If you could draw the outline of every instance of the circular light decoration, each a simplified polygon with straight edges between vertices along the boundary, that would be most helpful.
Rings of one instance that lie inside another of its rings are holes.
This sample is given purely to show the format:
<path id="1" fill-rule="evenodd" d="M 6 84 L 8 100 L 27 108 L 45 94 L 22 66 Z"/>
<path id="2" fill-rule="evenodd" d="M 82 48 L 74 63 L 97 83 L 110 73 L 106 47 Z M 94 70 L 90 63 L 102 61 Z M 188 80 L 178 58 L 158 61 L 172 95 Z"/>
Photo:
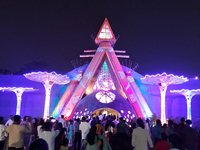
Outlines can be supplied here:
<path id="1" fill-rule="evenodd" d="M 96 100 L 98 100 L 102 103 L 110 103 L 114 101 L 116 97 L 114 93 L 105 91 L 101 91 L 99 92 L 94 96 L 98 99 Z"/>

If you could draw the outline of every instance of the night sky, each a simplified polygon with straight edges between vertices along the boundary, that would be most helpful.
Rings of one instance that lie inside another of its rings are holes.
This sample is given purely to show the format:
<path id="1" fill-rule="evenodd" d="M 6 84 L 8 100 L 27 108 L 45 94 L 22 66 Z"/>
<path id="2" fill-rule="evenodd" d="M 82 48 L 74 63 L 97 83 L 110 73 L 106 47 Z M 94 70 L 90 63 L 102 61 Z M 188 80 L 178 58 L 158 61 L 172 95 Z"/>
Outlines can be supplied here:
<path id="1" fill-rule="evenodd" d="M 192 78 L 196 76 L 200 76 L 200 1 L 180 0 L 121 0 L 50 0 L 46 1 L 42 0 L 0 0 L 0 69 L 5 69 L 13 71 L 18 71 L 26 64 L 35 61 L 41 62 L 42 61 L 49 65 L 50 70 L 59 73 L 64 74 L 74 69 L 70 61 L 77 59 L 84 61 L 88 60 L 78 56 L 84 54 L 83 50 L 93 50 L 97 48 L 90 34 L 96 36 L 103 22 L 106 16 L 116 37 L 120 36 L 114 47 L 115 50 L 126 50 L 126 54 L 130 56 L 130 60 L 139 64 L 139 68 L 135 71 L 143 75 L 148 74 L 155 74 L 165 72 L 177 75 L 183 75 L 187 77 Z M 121 62 L 126 59 L 120 59 Z"/>

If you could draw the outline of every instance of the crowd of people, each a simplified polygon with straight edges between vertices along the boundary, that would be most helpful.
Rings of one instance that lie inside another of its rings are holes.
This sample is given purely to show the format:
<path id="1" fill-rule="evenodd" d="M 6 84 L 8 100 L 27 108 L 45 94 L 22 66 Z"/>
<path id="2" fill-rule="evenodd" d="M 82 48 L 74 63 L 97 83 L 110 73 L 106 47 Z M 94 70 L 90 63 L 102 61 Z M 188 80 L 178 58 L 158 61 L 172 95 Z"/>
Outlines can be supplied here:
<path id="1" fill-rule="evenodd" d="M 11 115 L 9 120 L 5 121 L 3 117 L 0 117 L 0 150 L 70 150 L 119 150 L 193 150 L 200 150 L 200 137 L 198 132 L 191 127 L 192 121 L 181 117 L 181 122 L 178 124 L 169 119 L 167 124 L 162 124 L 158 118 L 154 126 L 148 119 L 145 120 L 140 118 L 126 122 L 122 117 L 118 118 L 116 116 L 112 115 L 107 116 L 100 113 L 97 117 L 94 113 L 90 120 L 86 117 L 78 118 L 74 120 L 65 120 L 64 115 L 63 115 L 58 119 L 51 118 L 44 120 L 41 118 L 32 118 L 28 116 L 22 118 L 18 115 L 13 116 Z"/>

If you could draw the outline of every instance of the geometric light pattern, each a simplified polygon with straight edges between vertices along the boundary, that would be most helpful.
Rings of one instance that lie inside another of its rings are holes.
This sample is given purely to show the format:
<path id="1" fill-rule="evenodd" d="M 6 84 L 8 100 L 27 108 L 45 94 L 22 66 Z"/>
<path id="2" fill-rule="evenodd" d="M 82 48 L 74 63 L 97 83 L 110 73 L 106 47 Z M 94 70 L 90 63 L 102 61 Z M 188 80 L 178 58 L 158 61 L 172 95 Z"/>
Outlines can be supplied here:
<path id="1" fill-rule="evenodd" d="M 27 87 L 0 87 L 0 90 L 4 92 L 5 91 L 11 91 L 15 92 L 15 93 L 17 97 L 17 104 L 16 111 L 16 115 L 20 115 L 20 111 L 21 107 L 22 96 L 23 92 L 29 92 L 36 91 L 39 89 L 35 89 Z"/>
<path id="2" fill-rule="evenodd" d="M 180 84 L 188 81 L 189 80 L 185 77 L 182 76 L 178 77 L 180 76 L 175 76 L 172 74 L 167 75 L 166 73 L 161 73 L 163 74 L 149 75 L 145 75 L 145 77 L 140 79 L 142 80 L 141 81 L 146 84 L 155 84 L 159 86 L 161 97 L 161 121 L 162 123 L 166 123 L 166 119 L 165 106 L 165 98 L 166 92 L 168 85 L 173 84 Z"/>
<path id="3" fill-rule="evenodd" d="M 116 90 L 116 88 L 113 81 L 111 77 L 111 75 L 108 68 L 106 61 L 104 61 L 103 66 L 100 71 L 98 76 L 97 80 L 94 85 L 93 90 L 102 90 L 107 91 L 112 90 Z"/>
<path id="4" fill-rule="evenodd" d="M 68 76 L 66 75 L 57 74 L 56 72 L 52 72 L 50 73 L 46 72 L 42 72 L 38 71 L 40 72 L 35 72 L 24 74 L 24 76 L 30 80 L 38 82 L 42 82 L 45 88 L 45 100 L 44 113 L 43 118 L 45 118 L 46 119 L 49 115 L 50 101 L 50 97 L 51 89 L 53 85 L 53 84 L 57 84 L 64 85 L 70 82 L 70 80 Z"/>
<path id="5" fill-rule="evenodd" d="M 183 89 L 179 90 L 170 90 L 171 93 L 178 93 L 184 95 L 187 101 L 187 119 L 191 120 L 192 119 L 191 110 L 191 100 L 194 95 L 199 94 L 200 94 L 200 89 L 193 90 L 195 89 L 191 90 L 186 89 Z"/>

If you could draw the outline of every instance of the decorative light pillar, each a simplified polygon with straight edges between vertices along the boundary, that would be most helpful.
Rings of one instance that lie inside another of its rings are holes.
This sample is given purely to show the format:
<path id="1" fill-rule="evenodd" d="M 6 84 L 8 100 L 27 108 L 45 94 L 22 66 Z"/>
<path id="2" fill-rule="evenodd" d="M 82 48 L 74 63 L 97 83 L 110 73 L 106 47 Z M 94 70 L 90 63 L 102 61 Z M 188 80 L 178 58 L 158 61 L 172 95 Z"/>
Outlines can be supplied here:
<path id="1" fill-rule="evenodd" d="M 162 123 L 166 123 L 166 119 L 165 106 L 165 98 L 166 92 L 168 85 L 173 84 L 180 84 L 185 82 L 189 80 L 185 77 L 182 76 L 178 77 L 180 76 L 175 76 L 172 74 L 167 75 L 166 73 L 161 73 L 163 74 L 149 75 L 145 75 L 145 77 L 140 79 L 142 82 L 148 84 L 154 84 L 159 86 L 161 97 L 161 121 Z"/>
<path id="2" fill-rule="evenodd" d="M 22 95 L 24 92 L 28 92 L 37 91 L 37 89 L 30 88 L 26 87 L 0 87 L 0 90 L 4 92 L 5 91 L 11 91 L 15 92 L 15 93 L 17 97 L 17 104 L 16 111 L 16 115 L 20 115 L 21 103 L 22 99 Z"/>
<path id="3" fill-rule="evenodd" d="M 50 72 L 52 73 L 44 72 L 31 72 L 33 73 L 28 73 L 23 75 L 30 80 L 38 82 L 42 82 L 45 88 L 45 100 L 44 113 L 43 118 L 45 118 L 46 119 L 49 115 L 50 99 L 51 87 L 52 89 L 53 84 L 58 84 L 63 85 L 69 83 L 70 81 L 69 77 L 66 75 L 57 74 L 56 72 Z"/>
<path id="4" fill-rule="evenodd" d="M 194 90 L 182 89 L 180 90 L 170 90 L 171 93 L 176 93 L 184 95 L 187 101 L 187 119 L 191 119 L 190 120 L 192 119 L 191 110 L 191 100 L 194 95 L 199 94 L 200 94 L 200 89 Z"/>

